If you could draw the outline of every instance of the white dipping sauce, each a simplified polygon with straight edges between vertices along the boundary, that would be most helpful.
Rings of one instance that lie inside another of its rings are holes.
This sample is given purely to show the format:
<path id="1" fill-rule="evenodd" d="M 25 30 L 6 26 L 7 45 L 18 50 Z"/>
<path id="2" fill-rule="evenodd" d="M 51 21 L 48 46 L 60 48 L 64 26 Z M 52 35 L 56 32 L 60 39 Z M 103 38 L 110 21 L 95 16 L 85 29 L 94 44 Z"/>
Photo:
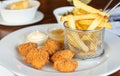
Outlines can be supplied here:
<path id="1" fill-rule="evenodd" d="M 34 31 L 30 33 L 29 33 L 26 38 L 27 42 L 33 42 L 39 44 L 37 45 L 42 45 L 47 39 L 48 37 L 45 33 L 38 31 Z"/>

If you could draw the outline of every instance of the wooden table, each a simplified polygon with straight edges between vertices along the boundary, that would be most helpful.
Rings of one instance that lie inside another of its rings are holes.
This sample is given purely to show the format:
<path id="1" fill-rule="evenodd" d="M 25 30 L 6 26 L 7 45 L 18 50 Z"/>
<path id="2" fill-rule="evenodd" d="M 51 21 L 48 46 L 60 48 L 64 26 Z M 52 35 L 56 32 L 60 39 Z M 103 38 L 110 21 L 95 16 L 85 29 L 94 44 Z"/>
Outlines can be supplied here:
<path id="1" fill-rule="evenodd" d="M 25 27 L 32 26 L 40 24 L 52 23 L 56 23 L 57 22 L 53 14 L 53 10 L 56 8 L 64 6 L 66 6 L 71 5 L 66 1 L 68 0 L 39 0 L 41 3 L 41 7 L 40 5 L 39 11 L 42 11 L 44 14 L 44 19 L 41 21 L 37 23 L 29 25 L 23 26 L 8 26 L 0 25 L 0 39 L 1 39 L 8 34 L 12 32 Z M 93 7 L 98 8 L 101 9 L 99 8 L 104 8 L 107 3 L 109 0 L 94 0 L 88 5 L 94 6 Z M 108 76 L 120 76 L 120 71 L 118 71 L 115 73 Z M 120 0 L 114 0 L 111 6 L 110 7 L 114 6 L 116 3 L 120 1 Z"/>

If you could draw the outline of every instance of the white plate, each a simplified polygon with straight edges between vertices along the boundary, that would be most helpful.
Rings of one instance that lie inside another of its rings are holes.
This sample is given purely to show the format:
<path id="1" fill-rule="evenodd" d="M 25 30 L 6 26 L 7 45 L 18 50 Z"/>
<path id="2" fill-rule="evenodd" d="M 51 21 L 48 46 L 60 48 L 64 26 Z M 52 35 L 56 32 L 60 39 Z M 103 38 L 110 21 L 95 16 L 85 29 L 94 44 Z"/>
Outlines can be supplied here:
<path id="1" fill-rule="evenodd" d="M 0 64 L 0 76 L 14 76 L 12 73 L 2 66 Z"/>
<path id="2" fill-rule="evenodd" d="M 15 24 L 16 23 L 9 23 L 4 21 L 0 15 L 0 24 L 6 26 L 22 26 L 35 23 L 40 21 L 44 18 L 44 14 L 42 12 L 38 11 L 36 14 L 36 15 L 34 19 L 34 20 L 28 22 Z"/>
<path id="3" fill-rule="evenodd" d="M 62 73 L 55 70 L 49 65 L 51 64 L 46 65 L 43 69 L 39 70 L 37 70 L 31 67 L 25 63 L 24 63 L 22 59 L 21 61 L 21 57 L 18 53 L 16 47 L 21 43 L 24 41 L 26 35 L 30 32 L 35 30 L 39 30 L 43 32 L 47 33 L 47 29 L 50 27 L 55 27 L 60 25 L 58 24 L 44 24 L 44 27 L 43 25 L 39 25 L 25 28 L 21 29 L 10 34 L 3 38 L 0 42 L 0 64 L 1 64 L 15 73 L 19 74 L 17 75 L 32 76 L 64 76 L 105 76 L 117 71 L 120 69 L 120 51 L 119 52 L 120 46 L 120 38 L 110 32 L 108 31 L 110 30 L 106 30 L 105 37 L 105 45 L 106 43 L 105 49 L 106 53 L 101 57 L 96 58 L 94 59 L 90 59 L 83 61 L 79 60 L 79 66 L 76 70 L 75 72 L 67 73 Z"/>

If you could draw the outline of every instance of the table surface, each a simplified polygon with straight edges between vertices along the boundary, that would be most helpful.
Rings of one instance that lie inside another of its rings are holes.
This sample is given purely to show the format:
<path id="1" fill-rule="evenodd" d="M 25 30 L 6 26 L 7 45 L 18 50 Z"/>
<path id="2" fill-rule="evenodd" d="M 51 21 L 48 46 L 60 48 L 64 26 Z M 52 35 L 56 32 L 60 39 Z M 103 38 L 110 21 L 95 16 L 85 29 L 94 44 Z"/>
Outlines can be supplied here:
<path id="1" fill-rule="evenodd" d="M 44 14 L 45 15 L 43 20 L 34 24 L 22 26 L 8 26 L 0 25 L 0 39 L 1 39 L 8 34 L 12 32 L 25 27 L 32 26 L 40 24 L 52 23 L 56 23 L 57 22 L 54 15 L 53 14 L 53 10 L 59 7 L 65 6 L 69 6 L 70 4 L 66 1 L 68 0 L 39 0 L 41 3 L 41 7 L 40 5 L 39 11 L 42 11 Z M 91 5 L 91 6 L 99 9 L 103 9 L 109 0 L 91 0 L 93 1 L 88 4 Z M 120 70 L 116 72 L 108 76 L 120 76 Z M 114 0 L 109 8 L 113 7 L 116 3 L 117 5 L 117 2 L 120 2 L 120 0 Z"/>

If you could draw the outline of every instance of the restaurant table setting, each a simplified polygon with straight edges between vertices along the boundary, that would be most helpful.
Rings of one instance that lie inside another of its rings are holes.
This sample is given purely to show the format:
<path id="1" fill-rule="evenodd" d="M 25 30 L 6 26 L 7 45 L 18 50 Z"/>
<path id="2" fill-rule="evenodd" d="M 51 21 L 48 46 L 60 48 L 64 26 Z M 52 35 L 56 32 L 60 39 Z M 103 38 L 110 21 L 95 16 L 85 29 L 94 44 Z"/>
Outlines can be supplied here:
<path id="1" fill-rule="evenodd" d="M 104 6 L 108 4 L 109 0 L 108 2 L 103 2 L 103 6 L 101 1 L 95 3 L 95 0 L 87 0 L 90 2 L 87 2 L 88 6 L 92 6 L 93 5 L 94 8 L 105 8 L 104 12 L 108 12 L 110 15 L 109 21 L 112 25 L 112 29 L 105 28 L 104 35 L 104 47 L 102 44 L 103 41 L 100 42 L 100 48 L 104 48 L 103 53 L 97 57 L 90 57 L 81 59 L 77 58 L 73 59 L 74 62 L 77 61 L 77 67 L 74 71 L 70 72 L 63 72 L 59 70 L 56 69 L 54 65 L 55 62 L 51 62 L 52 59 L 48 61 L 46 65 L 41 69 L 35 68 L 38 67 L 31 64 L 33 62 L 27 63 L 27 62 L 24 58 L 28 59 L 27 58 L 27 54 L 26 56 L 20 54 L 20 51 L 18 52 L 20 44 L 22 44 L 26 43 L 30 41 L 36 42 L 35 38 L 36 40 L 37 38 L 40 43 L 41 39 L 39 38 L 43 39 L 39 36 L 42 35 L 46 36 L 46 41 L 50 36 L 50 32 L 48 31 L 52 28 L 53 29 L 57 29 L 61 28 L 65 30 L 68 30 L 64 32 L 65 38 L 66 40 L 67 38 L 67 32 L 72 30 L 70 28 L 70 30 L 66 27 L 64 22 L 61 22 L 60 18 L 61 18 L 64 13 L 72 11 L 74 7 L 73 3 L 68 2 L 72 0 L 64 0 L 60 1 L 54 0 L 48 1 L 50 0 L 26 0 L 22 1 L 29 1 L 30 5 L 28 8 L 26 5 L 26 9 L 18 10 L 12 10 L 10 9 L 15 9 L 14 7 L 12 8 L 6 7 L 11 3 L 19 1 L 20 0 L 6 0 L 4 1 L 0 1 L 0 75 L 3 76 L 49 76 L 91 76 L 119 76 L 120 74 L 120 59 L 119 61 L 120 54 L 120 50 L 119 52 L 120 46 L 120 37 L 119 39 L 120 33 L 120 6 L 115 7 L 116 3 L 120 3 L 120 1 L 113 1 L 114 6 L 112 6 L 112 1 L 109 6 L 109 7 L 115 9 L 106 9 Z M 46 42 L 41 42 L 41 44 L 38 44 L 39 48 L 43 47 L 45 43 Z M 68 41 L 62 40 L 64 41 L 64 45 L 65 45 L 70 42 Z M 101 3 L 98 7 L 96 4 L 98 4 Z M 20 7 L 16 9 L 21 9 L 21 7 Z M 72 65 L 69 65 L 71 69 Z M 102 37 L 103 32 L 100 37 Z M 71 62 L 72 64 L 72 58 L 71 60 L 70 58 Z M 32 37 L 35 36 L 36 34 L 36 37 Z M 48 45 L 46 48 L 49 47 Z M 67 46 L 63 47 L 66 48 L 66 47 Z M 73 50 L 72 46 L 70 49 L 72 48 Z M 20 14 L 15 14 L 18 13 Z M 20 15 L 22 16 L 17 16 Z M 16 18 L 11 18 L 14 17 Z M 78 35 L 73 35 L 76 36 Z M 58 39 L 59 41 L 59 36 Z M 97 47 L 99 46 L 98 44 Z"/>

